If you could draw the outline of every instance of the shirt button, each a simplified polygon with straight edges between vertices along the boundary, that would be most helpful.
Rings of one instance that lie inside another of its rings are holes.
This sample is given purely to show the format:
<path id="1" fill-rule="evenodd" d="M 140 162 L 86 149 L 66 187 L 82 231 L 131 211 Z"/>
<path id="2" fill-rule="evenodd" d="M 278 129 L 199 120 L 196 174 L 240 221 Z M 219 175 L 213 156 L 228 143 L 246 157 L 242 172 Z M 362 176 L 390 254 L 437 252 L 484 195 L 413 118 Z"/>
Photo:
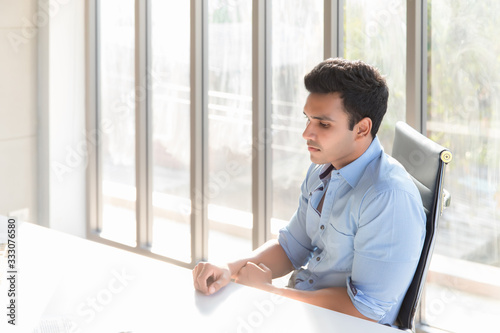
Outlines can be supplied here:
<path id="1" fill-rule="evenodd" d="M 320 227 L 321 230 L 324 230 L 325 228 L 324 224 L 323 226 L 322 224 Z"/>
<path id="2" fill-rule="evenodd" d="M 320 257 L 318 257 L 317 256 L 316 261 L 320 261 Z"/>
<path id="3" fill-rule="evenodd" d="M 313 280 L 311 279 L 308 281 L 311 285 L 313 282 Z"/>

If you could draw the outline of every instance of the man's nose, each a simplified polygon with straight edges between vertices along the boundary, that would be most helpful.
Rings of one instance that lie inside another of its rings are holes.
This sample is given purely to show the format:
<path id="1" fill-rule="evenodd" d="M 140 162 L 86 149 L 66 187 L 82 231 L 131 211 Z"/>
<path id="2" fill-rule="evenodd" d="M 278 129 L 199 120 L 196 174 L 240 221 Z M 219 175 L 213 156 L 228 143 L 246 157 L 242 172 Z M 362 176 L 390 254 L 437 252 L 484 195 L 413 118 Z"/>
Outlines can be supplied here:
<path id="1" fill-rule="evenodd" d="M 305 130 L 304 130 L 302 135 L 305 140 L 312 140 L 314 138 L 314 134 L 312 128 L 311 123 L 308 123 L 306 126 Z"/>

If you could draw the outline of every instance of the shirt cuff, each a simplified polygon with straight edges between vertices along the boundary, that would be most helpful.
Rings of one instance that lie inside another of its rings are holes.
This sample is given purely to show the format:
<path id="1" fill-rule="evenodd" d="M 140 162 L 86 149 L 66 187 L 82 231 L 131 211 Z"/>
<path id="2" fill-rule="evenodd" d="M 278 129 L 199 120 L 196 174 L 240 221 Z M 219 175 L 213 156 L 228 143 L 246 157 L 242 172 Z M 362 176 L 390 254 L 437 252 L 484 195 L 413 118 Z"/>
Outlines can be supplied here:
<path id="1" fill-rule="evenodd" d="M 390 302 L 385 302 L 374 298 L 364 294 L 361 290 L 356 288 L 352 282 L 350 275 L 347 279 L 347 291 L 350 298 L 353 304 L 359 312 L 365 316 L 378 322 L 383 319 L 395 304 L 396 303 Z"/>

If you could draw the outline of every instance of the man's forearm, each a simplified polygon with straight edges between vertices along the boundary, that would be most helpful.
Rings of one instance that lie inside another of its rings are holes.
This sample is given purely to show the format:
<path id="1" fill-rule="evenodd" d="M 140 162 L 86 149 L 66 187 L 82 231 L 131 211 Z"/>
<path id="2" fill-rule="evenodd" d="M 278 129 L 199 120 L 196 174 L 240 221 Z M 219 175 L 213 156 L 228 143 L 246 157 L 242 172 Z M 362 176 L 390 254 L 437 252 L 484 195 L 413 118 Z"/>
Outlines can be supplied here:
<path id="1" fill-rule="evenodd" d="M 254 270 L 254 275 L 250 274 L 244 277 L 244 281 L 242 283 L 271 292 L 278 294 L 282 296 L 343 313 L 361 318 L 371 320 L 360 313 L 354 306 L 349 296 L 345 287 L 334 287 L 311 291 L 306 291 L 288 288 L 280 288 L 273 285 L 270 280 L 264 283 L 254 281 L 259 281 L 256 277 L 261 274 L 259 270 Z M 263 264 L 272 271 L 272 278 L 280 277 L 290 272 L 294 268 L 285 252 L 277 240 L 271 240 L 264 244 L 256 250 L 248 257 L 228 264 L 232 277 L 236 278 L 238 274 L 247 263 L 251 262 L 257 265 Z"/>
<path id="2" fill-rule="evenodd" d="M 273 272 L 273 278 L 280 277 L 289 273 L 294 268 L 285 252 L 277 240 L 270 240 L 251 253 L 252 254 L 246 258 L 240 259 L 228 264 L 229 269 L 233 278 L 236 277 L 241 268 L 245 266 L 247 262 L 251 262 L 257 264 L 263 263 L 265 265 Z"/>
<path id="3" fill-rule="evenodd" d="M 286 297 L 339 312 L 364 319 L 374 321 L 360 313 L 354 306 L 347 292 L 347 289 L 342 287 L 334 287 L 310 291 L 299 290 L 290 288 L 281 288 L 271 285 L 269 285 L 262 289 Z"/>

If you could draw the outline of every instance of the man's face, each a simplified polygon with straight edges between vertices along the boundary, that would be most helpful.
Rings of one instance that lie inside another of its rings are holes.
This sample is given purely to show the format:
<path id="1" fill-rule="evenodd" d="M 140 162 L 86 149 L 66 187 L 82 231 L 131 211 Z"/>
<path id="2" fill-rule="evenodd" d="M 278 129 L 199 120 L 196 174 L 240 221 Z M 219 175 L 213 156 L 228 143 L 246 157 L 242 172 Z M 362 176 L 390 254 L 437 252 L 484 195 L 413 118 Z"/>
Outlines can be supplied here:
<path id="1" fill-rule="evenodd" d="M 307 142 L 308 149 L 310 153 L 310 158 L 313 163 L 320 164 L 324 164 L 331 163 L 336 169 L 340 169 L 353 161 L 357 158 L 355 136 L 354 131 L 349 130 L 349 122 L 348 115 L 344 110 L 340 93 L 320 94 L 312 93 L 308 96 L 304 109 L 304 113 L 307 118 L 307 124 L 302 136 Z"/>

